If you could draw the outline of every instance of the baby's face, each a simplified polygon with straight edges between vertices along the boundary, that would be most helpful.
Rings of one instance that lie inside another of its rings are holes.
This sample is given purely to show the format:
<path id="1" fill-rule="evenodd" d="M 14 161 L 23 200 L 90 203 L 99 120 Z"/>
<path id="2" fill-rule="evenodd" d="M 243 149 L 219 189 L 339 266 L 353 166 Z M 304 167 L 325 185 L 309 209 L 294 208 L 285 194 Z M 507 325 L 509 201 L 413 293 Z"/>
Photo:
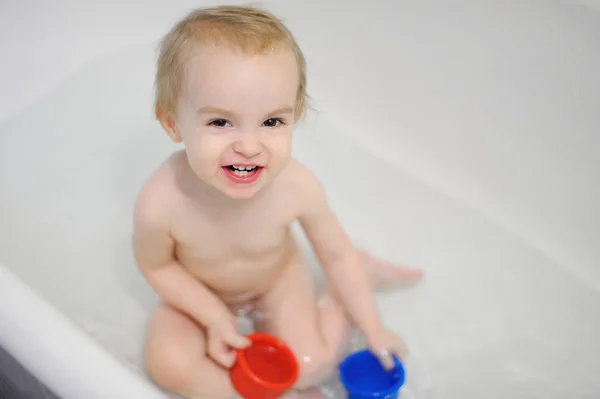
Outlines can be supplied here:
<path id="1" fill-rule="evenodd" d="M 187 63 L 182 91 L 179 99 L 175 127 L 178 136 L 183 140 L 191 167 L 199 178 L 233 198 L 248 198 L 279 175 L 290 157 L 294 116 L 293 112 L 298 85 L 298 72 L 293 54 L 285 51 L 279 51 L 266 55 L 249 56 L 232 52 L 226 49 L 203 49 Z"/>

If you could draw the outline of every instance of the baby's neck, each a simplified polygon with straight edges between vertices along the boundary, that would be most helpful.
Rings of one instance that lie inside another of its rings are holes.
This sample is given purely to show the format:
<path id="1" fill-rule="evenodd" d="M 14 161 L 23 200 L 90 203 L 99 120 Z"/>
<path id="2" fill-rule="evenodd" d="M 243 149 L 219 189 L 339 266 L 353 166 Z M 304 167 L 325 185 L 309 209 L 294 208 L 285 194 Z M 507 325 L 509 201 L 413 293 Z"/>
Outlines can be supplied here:
<path id="1" fill-rule="evenodd" d="M 242 211 L 259 201 L 264 195 L 267 188 L 264 188 L 251 197 L 242 199 L 232 198 L 228 196 L 213 186 L 207 183 L 196 175 L 187 164 L 180 169 L 178 176 L 178 185 L 181 191 L 193 202 L 206 209 L 210 209 L 212 213 L 222 211 L 231 215 L 231 213 Z"/>

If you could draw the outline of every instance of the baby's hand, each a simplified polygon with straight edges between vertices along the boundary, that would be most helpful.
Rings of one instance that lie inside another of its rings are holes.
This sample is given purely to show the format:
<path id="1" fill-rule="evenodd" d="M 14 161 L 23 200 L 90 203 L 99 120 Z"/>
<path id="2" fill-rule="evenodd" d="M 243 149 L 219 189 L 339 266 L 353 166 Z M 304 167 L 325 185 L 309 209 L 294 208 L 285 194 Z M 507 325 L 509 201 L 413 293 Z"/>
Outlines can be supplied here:
<path id="1" fill-rule="evenodd" d="M 398 335 L 386 329 L 382 329 L 372 337 L 369 337 L 369 344 L 371 352 L 377 357 L 382 365 L 387 370 L 394 368 L 394 363 L 393 354 L 400 358 L 406 355 L 408 351 L 405 343 Z"/>
<path id="2" fill-rule="evenodd" d="M 210 357 L 219 364 L 226 368 L 230 368 L 235 363 L 236 357 L 236 349 L 243 349 L 249 346 L 251 342 L 248 338 L 241 335 L 237 332 L 235 325 L 235 319 L 231 317 L 213 323 L 207 327 L 207 352 Z"/>

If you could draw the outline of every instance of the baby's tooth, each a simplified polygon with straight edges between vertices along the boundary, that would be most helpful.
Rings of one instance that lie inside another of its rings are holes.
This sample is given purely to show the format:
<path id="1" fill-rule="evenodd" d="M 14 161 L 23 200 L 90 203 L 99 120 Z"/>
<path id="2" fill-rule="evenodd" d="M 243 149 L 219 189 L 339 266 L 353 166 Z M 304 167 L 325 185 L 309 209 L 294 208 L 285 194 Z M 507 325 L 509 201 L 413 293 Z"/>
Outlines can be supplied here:
<path id="1" fill-rule="evenodd" d="M 239 166 L 233 165 L 233 168 L 240 172 L 247 171 L 251 171 L 255 169 L 257 167 L 255 166 Z"/>

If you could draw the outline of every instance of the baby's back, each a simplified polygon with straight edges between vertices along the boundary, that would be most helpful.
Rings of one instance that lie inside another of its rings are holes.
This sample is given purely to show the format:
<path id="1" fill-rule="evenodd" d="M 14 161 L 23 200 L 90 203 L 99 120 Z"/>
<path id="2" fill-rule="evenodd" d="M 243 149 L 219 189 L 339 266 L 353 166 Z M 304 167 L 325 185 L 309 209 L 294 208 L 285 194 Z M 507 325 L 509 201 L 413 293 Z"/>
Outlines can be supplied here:
<path id="1" fill-rule="evenodd" d="M 149 197 L 161 202 L 161 207 L 167 213 L 168 229 L 175 244 L 174 256 L 189 272 L 221 297 L 226 303 L 233 304 L 249 300 L 265 292 L 277 278 L 281 270 L 297 258 L 296 247 L 289 227 L 296 217 L 298 210 L 290 181 L 295 175 L 291 169 L 300 167 L 294 160 L 272 184 L 250 201 L 242 204 L 223 198 L 212 198 L 200 189 L 202 184 L 192 179 L 184 152 L 178 152 L 169 158 L 150 178 L 143 189 Z"/>

